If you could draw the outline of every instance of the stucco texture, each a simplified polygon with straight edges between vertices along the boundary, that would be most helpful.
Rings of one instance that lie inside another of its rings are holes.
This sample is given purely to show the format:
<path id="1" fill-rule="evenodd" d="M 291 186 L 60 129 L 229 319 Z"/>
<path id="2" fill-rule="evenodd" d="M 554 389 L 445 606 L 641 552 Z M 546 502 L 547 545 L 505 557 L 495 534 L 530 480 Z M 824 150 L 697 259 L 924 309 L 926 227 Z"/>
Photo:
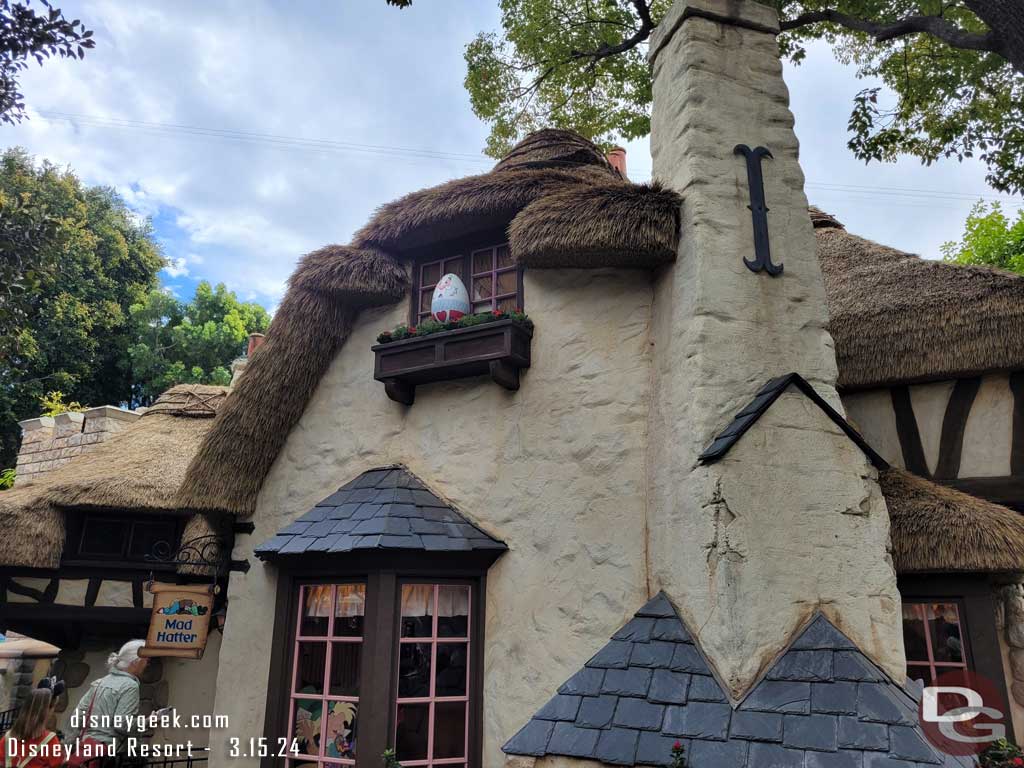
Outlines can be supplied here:
<path id="1" fill-rule="evenodd" d="M 1007 373 L 984 375 L 972 404 L 964 429 L 958 478 L 1006 477 L 1011 475 L 1010 457 L 1012 441 L 1014 401 Z M 883 388 L 844 394 L 842 400 L 852 421 L 871 446 L 894 466 L 903 468 L 903 458 L 896 425 L 890 389 Z M 938 459 L 943 420 L 955 382 L 950 380 L 909 386 L 914 414 L 929 468 L 934 472 Z"/>
<path id="2" fill-rule="evenodd" d="M 687 5 L 768 27 L 778 24 L 773 12 L 761 4 L 731 0 L 679 0 L 651 40 L 653 81 L 652 148 L 655 178 L 682 195 L 680 244 L 676 264 L 656 282 L 652 330 L 655 347 L 649 454 L 659 459 L 650 463 L 650 563 L 653 588 L 663 588 L 675 602 L 733 697 L 740 698 L 818 605 L 866 652 L 899 680 L 904 666 L 896 578 L 887 552 L 888 515 L 874 476 L 860 452 L 811 404 L 788 395 L 771 408 L 723 461 L 708 468 L 697 464 L 697 456 L 769 379 L 790 372 L 801 373 L 832 406 L 843 411 L 835 386 L 837 374 L 832 340 L 826 330 L 826 302 L 798 157 L 799 149 L 774 35 L 698 17 L 682 20 Z M 733 150 L 739 144 L 768 147 L 773 157 L 762 162 L 772 255 L 785 269 L 778 277 L 752 272 L 743 262 L 755 258 L 746 161 Z"/>
<path id="3" fill-rule="evenodd" d="M 248 557 L 253 566 L 247 575 L 231 575 L 230 606 L 246 606 L 229 612 L 219 670 L 216 712 L 230 715 L 232 733 L 262 734 L 275 596 L 273 569 L 254 559 L 250 549 L 349 480 L 371 467 L 401 462 L 481 527 L 510 546 L 488 573 L 485 636 L 484 765 L 496 767 L 504 762 L 500 747 L 647 599 L 644 549 L 647 409 L 650 397 L 650 275 L 635 271 L 537 271 L 524 274 L 525 307 L 535 322 L 531 368 L 523 374 L 520 391 L 513 394 L 482 378 L 420 386 L 412 408 L 392 403 L 372 376 L 373 356 L 370 349 L 378 332 L 405 320 L 407 304 L 365 313 L 324 379 L 265 482 L 254 519 L 257 531 L 237 548 L 234 557 Z M 213 765 L 224 765 L 222 750 L 213 749 Z"/>

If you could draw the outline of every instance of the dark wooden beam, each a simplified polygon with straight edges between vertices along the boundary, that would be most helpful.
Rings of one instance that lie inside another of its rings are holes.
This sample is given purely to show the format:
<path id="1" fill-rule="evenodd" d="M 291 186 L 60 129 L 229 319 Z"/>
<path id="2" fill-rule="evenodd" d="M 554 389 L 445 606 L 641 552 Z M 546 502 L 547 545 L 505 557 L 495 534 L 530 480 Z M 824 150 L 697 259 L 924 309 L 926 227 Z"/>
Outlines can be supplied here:
<path id="1" fill-rule="evenodd" d="M 922 477 L 930 478 L 931 474 L 928 468 L 919 431 L 914 412 L 908 386 L 897 386 L 890 389 L 898 436 L 904 461 L 904 465 L 907 470 Z"/>
<path id="2" fill-rule="evenodd" d="M 95 577 L 89 579 L 85 599 L 85 605 L 91 607 L 95 605 L 102 582 L 102 579 Z"/>
<path id="3" fill-rule="evenodd" d="M 133 606 L 136 608 L 144 608 L 143 591 L 143 583 L 141 578 L 137 578 L 132 581 L 132 588 Z"/>
<path id="4" fill-rule="evenodd" d="M 1018 476 L 1005 476 L 1001 477 L 981 477 L 959 478 L 951 481 L 947 484 L 966 493 L 997 503 L 1013 507 L 1019 511 L 1024 511 L 1024 477 Z"/>
<path id="5" fill-rule="evenodd" d="M 944 482 L 958 477 L 962 456 L 964 434 L 969 415 L 981 383 L 981 378 L 957 379 L 951 394 L 944 414 L 941 431 L 939 454 L 936 467 L 935 478 Z"/>

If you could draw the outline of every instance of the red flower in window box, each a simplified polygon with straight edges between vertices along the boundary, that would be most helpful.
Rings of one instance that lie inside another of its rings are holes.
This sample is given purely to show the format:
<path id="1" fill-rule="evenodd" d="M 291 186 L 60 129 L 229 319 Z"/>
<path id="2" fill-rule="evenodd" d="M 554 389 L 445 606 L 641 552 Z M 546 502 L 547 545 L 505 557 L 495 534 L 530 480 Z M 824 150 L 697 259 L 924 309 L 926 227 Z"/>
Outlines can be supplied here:
<path id="1" fill-rule="evenodd" d="M 407 331 L 410 335 L 414 335 L 415 334 L 417 330 L 416 326 L 409 326 L 407 330 Z"/>
<path id="2" fill-rule="evenodd" d="M 497 310 L 493 310 L 492 314 L 496 317 L 501 317 L 503 313 L 501 311 Z"/>

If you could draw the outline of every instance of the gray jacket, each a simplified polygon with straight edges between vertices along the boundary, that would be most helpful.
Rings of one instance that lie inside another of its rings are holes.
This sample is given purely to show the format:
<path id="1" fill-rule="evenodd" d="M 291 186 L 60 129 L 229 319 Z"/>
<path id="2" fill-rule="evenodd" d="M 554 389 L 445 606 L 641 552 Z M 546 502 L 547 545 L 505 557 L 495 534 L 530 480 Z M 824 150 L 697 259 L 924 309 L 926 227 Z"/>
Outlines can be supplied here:
<path id="1" fill-rule="evenodd" d="M 140 682 L 135 676 L 127 672 L 115 669 L 105 676 L 94 681 L 76 706 L 69 735 L 72 740 L 80 735 L 84 738 L 91 738 L 109 745 L 115 738 L 122 739 L 131 732 L 139 733 L 137 727 L 131 731 L 126 718 L 134 718 L 139 714 L 140 696 Z M 86 712 L 89 712 L 89 722 L 85 722 Z M 86 729 L 81 730 L 83 723 Z"/>

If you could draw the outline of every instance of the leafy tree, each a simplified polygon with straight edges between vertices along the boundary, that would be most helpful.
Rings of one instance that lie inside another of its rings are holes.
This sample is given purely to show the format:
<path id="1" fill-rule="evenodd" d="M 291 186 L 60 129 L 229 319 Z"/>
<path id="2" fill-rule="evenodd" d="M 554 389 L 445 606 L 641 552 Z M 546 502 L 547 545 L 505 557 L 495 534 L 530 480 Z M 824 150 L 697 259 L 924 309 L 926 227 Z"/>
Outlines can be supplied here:
<path id="1" fill-rule="evenodd" d="M 128 309 L 157 284 L 157 273 L 164 263 L 148 223 L 137 220 L 113 189 L 85 187 L 72 173 L 45 162 L 37 165 L 22 149 L 11 149 L 0 155 L 0 262 L 4 287 L 0 292 L 0 467 L 12 466 L 20 439 L 17 421 L 39 415 L 41 395 L 56 390 L 77 401 L 98 404 L 125 402 L 131 394 L 130 368 L 127 351 L 132 341 Z"/>
<path id="2" fill-rule="evenodd" d="M 54 8 L 45 0 L 40 3 L 44 10 L 39 14 L 31 6 L 31 2 L 14 2 L 0 0 L 0 120 L 12 124 L 20 121 L 25 115 L 25 106 L 17 78 L 28 66 L 28 60 L 35 59 L 40 66 L 46 59 L 56 56 L 63 58 L 84 58 L 85 50 L 94 48 L 93 32 L 86 29 L 78 19 L 68 21 L 59 8 Z"/>
<path id="3" fill-rule="evenodd" d="M 81 412 L 88 409 L 76 401 L 65 401 L 65 394 L 59 391 L 51 391 L 40 398 L 41 416 L 54 416 L 65 413 Z"/>
<path id="4" fill-rule="evenodd" d="M 977 264 L 997 267 L 1024 274 L 1024 209 L 1019 210 L 1015 222 L 1008 219 L 998 202 L 988 205 L 980 201 L 973 208 L 966 221 L 965 232 L 960 242 L 946 242 L 941 249 L 945 260 L 965 264 Z"/>
<path id="5" fill-rule="evenodd" d="M 906 152 L 928 164 L 942 157 L 980 157 L 989 167 L 988 181 L 999 190 L 1024 191 L 1024 3 L 1019 0 L 762 0 L 780 11 L 782 52 L 797 63 L 804 58 L 806 42 L 820 38 L 830 43 L 839 60 L 855 64 L 859 77 L 879 77 L 895 94 L 894 104 L 882 104 L 878 88 L 865 89 L 855 99 L 850 119 L 850 148 L 860 160 L 890 160 Z M 651 83 L 645 56 L 646 43 L 671 4 L 671 0 L 501 0 L 501 33 L 481 33 L 466 48 L 467 75 L 465 81 L 474 112 L 492 126 L 486 149 L 491 156 L 503 155 L 522 134 L 542 126 L 573 128 L 601 142 L 642 137 L 650 131 Z M 389 0 L 390 4 L 406 7 L 410 0 Z"/>
<path id="6" fill-rule="evenodd" d="M 230 362 L 242 353 L 249 333 L 266 331 L 270 319 L 266 310 L 258 304 L 241 302 L 221 283 L 214 288 L 206 281 L 198 284 L 193 299 L 185 305 L 163 290 L 152 290 L 130 309 L 136 340 L 129 349 L 134 386 L 133 401 L 146 406 L 165 389 L 179 383 L 210 383 L 224 385 L 230 384 Z"/>

